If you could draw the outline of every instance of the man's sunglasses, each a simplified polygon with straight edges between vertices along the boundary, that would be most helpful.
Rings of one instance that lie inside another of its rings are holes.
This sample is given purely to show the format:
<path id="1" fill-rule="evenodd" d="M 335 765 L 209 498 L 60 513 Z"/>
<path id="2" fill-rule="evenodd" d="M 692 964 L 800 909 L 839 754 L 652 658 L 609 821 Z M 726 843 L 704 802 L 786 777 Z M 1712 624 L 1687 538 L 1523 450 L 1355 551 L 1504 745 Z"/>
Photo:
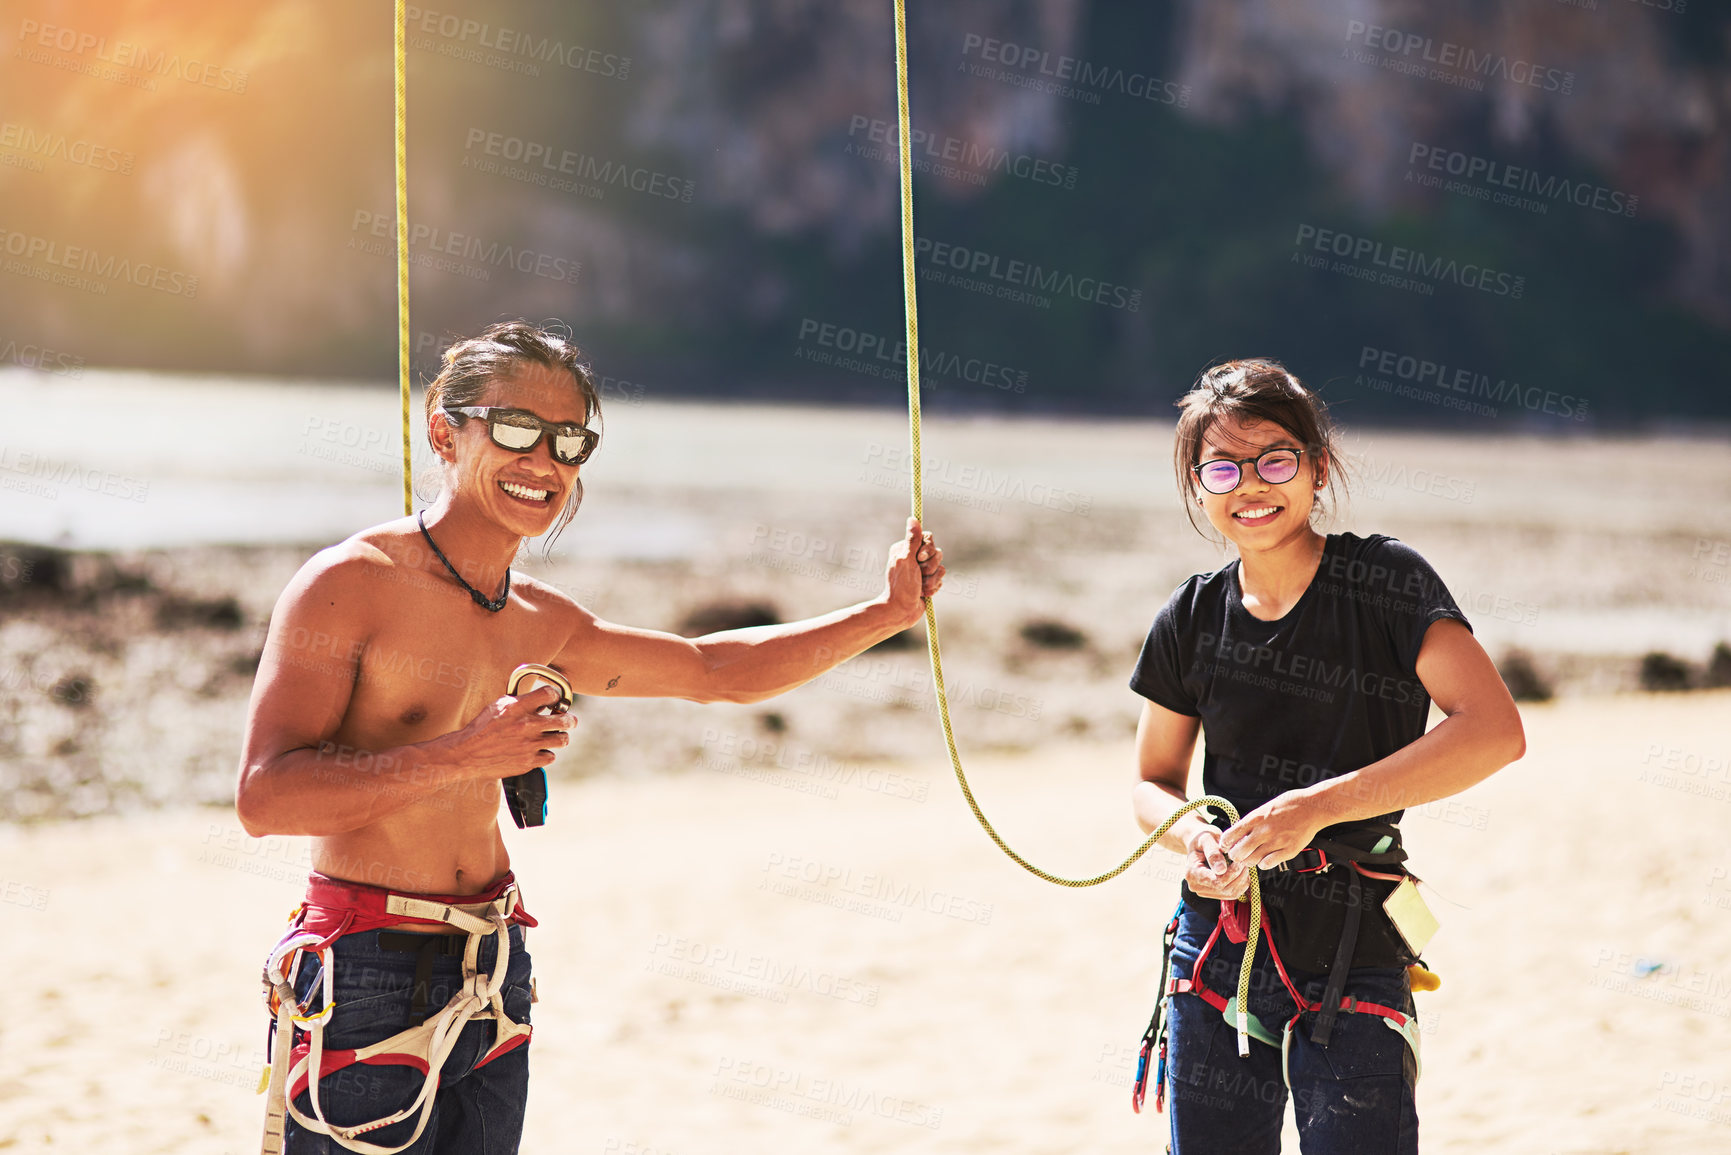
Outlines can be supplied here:
<path id="1" fill-rule="evenodd" d="M 1275 448 L 1266 451 L 1254 458 L 1237 460 L 1225 459 L 1213 459 L 1191 467 L 1203 489 L 1212 494 L 1221 495 L 1233 492 L 1241 482 L 1243 464 L 1253 464 L 1257 475 L 1264 482 L 1275 485 L 1290 482 L 1297 474 L 1301 449 Z"/>
<path id="2" fill-rule="evenodd" d="M 520 453 L 530 452 L 539 443 L 544 432 L 550 435 L 550 445 L 553 459 L 564 465 L 579 465 L 589 457 L 598 443 L 599 434 L 583 425 L 550 422 L 524 410 L 495 407 L 459 407 L 439 410 L 449 418 L 457 416 L 482 418 L 487 422 L 491 441 L 500 447 Z"/>

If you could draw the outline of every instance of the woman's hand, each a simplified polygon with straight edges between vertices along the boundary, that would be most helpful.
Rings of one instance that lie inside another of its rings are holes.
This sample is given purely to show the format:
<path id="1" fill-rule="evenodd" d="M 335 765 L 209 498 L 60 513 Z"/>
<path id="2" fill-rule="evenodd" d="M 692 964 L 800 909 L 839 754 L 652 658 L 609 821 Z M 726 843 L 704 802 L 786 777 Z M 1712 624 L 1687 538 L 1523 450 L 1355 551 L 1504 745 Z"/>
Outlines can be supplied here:
<path id="1" fill-rule="evenodd" d="M 1221 832 L 1212 825 L 1206 825 L 1193 835 L 1188 843 L 1185 879 L 1191 890 L 1202 898 L 1235 901 L 1245 893 L 1249 886 L 1250 874 L 1248 866 L 1232 864 L 1221 849 Z"/>
<path id="2" fill-rule="evenodd" d="M 1221 836 L 1221 848 L 1232 863 L 1264 869 L 1271 869 L 1294 857 L 1307 846 L 1321 828 L 1329 823 L 1304 791 L 1288 791 L 1247 813 Z"/>

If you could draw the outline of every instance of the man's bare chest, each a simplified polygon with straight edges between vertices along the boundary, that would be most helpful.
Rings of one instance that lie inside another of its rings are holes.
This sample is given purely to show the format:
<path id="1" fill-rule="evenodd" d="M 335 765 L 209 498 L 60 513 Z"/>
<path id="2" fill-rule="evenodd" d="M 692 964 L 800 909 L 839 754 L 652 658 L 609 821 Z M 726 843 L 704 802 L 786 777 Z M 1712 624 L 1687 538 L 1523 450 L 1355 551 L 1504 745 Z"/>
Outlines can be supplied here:
<path id="1" fill-rule="evenodd" d="M 416 741 L 450 732 L 467 724 L 487 705 L 505 694 L 509 672 L 522 663 L 551 664 L 564 644 L 548 620 L 546 612 L 515 599 L 499 614 L 485 611 L 466 598 L 432 591 L 382 609 L 377 626 L 361 648 L 345 731 L 365 730 L 374 741 Z"/>

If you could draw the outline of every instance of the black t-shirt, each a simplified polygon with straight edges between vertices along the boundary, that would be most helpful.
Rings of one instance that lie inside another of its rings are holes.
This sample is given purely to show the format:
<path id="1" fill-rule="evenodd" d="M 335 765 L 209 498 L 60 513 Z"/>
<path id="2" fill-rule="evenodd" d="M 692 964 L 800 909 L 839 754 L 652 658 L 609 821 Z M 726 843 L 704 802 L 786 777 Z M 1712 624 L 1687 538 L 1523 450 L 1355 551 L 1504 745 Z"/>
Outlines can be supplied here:
<path id="1" fill-rule="evenodd" d="M 1241 603 L 1238 560 L 1212 573 L 1194 576 L 1178 587 L 1155 619 L 1129 685 L 1135 692 L 1172 711 L 1201 718 L 1204 741 L 1204 792 L 1227 798 L 1244 814 L 1281 793 L 1366 767 L 1412 742 L 1424 734 L 1430 699 L 1416 673 L 1416 660 L 1429 625 L 1446 618 L 1469 624 L 1435 571 L 1416 551 L 1389 536 L 1328 535 L 1318 570 L 1298 602 L 1278 621 L 1253 617 Z M 1202 903 L 1184 887 L 1187 900 L 1210 910 L 1214 903 Z M 1379 821 L 1398 822 L 1401 811 L 1393 810 Z"/>

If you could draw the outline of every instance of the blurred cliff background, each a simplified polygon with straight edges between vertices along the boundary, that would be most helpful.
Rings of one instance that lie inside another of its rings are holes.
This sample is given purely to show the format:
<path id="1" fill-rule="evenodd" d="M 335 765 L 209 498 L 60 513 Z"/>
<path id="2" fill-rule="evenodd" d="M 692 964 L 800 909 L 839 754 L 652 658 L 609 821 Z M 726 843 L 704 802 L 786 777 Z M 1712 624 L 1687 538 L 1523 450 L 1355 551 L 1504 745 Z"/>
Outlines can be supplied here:
<path id="1" fill-rule="evenodd" d="M 1280 354 L 1355 421 L 1475 427 L 1472 410 L 1407 401 L 1360 378 L 1373 349 L 1490 379 L 1463 399 L 1495 405 L 1498 381 L 1556 395 L 1523 407 L 1501 391 L 1503 413 L 1551 430 L 1643 426 L 1731 416 L 1725 368 L 1731 348 L 1731 9 L 1687 0 L 1528 0 L 1429 6 L 1390 0 L 973 3 L 913 4 L 909 27 L 917 208 L 923 270 L 1025 289 L 1038 277 L 1046 304 L 922 280 L 923 342 L 955 361 L 932 366 L 933 404 L 989 409 L 1158 414 L 1211 358 L 1257 352 Z M 622 393 L 898 404 L 900 377 L 809 363 L 819 336 L 893 359 L 901 328 L 894 152 L 893 46 L 888 4 L 687 0 L 572 5 L 505 0 L 483 6 L 411 9 L 409 165 L 417 367 L 432 366 L 441 339 L 504 315 L 566 319 Z M 23 364 L 46 348 L 64 364 L 391 380 L 395 362 L 390 8 L 280 0 L 252 3 L 9 3 L 0 181 L 9 276 L 0 277 L 1 358 Z M 1341 235 L 1372 274 L 1400 247 L 1458 269 L 1495 271 L 1489 287 L 1454 275 L 1408 290 L 1302 265 L 1304 256 L 1338 257 Z M 197 281 L 194 295 L 99 275 L 115 261 L 158 266 Z M 107 290 L 44 286 L 56 243 Z"/>

